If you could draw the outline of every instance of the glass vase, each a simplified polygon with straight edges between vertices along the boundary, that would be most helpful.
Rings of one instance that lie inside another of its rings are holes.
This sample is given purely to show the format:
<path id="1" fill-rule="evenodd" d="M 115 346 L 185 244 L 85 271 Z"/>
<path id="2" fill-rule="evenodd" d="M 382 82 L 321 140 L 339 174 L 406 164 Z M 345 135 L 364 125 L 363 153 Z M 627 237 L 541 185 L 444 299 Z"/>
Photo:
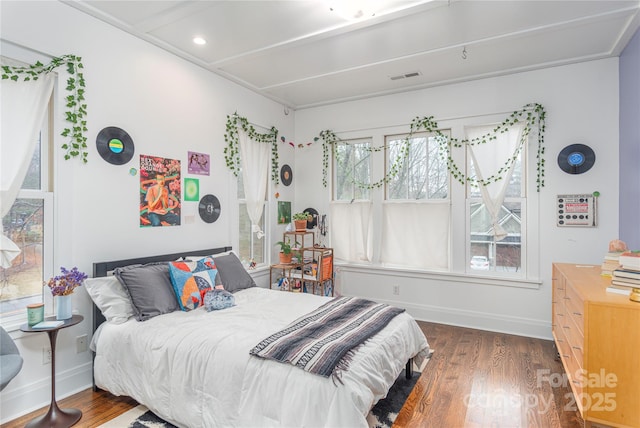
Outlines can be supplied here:
<path id="1" fill-rule="evenodd" d="M 55 297 L 56 303 L 56 320 L 66 320 L 72 318 L 72 295 L 64 295 Z"/>

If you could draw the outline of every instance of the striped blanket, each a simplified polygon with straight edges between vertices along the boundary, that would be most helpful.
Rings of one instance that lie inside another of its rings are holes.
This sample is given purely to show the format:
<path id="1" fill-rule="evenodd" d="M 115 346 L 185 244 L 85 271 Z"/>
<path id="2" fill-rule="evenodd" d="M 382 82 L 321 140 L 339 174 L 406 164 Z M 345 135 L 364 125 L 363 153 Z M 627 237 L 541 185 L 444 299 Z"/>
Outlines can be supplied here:
<path id="1" fill-rule="evenodd" d="M 390 320 L 405 310 L 363 299 L 351 297 L 337 297 L 310 313 L 292 323 L 284 329 L 264 339 L 250 351 L 250 355 L 292 364 L 307 371 L 327 377 L 331 376 L 339 380 L 341 371 L 347 369 L 352 350 L 386 326 Z"/>

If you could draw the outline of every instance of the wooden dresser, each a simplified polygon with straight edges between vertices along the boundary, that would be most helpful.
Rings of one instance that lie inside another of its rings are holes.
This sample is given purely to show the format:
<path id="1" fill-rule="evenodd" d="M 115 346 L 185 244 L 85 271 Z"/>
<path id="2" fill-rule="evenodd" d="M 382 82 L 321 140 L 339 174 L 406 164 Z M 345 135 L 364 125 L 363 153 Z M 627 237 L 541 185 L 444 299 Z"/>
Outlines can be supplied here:
<path id="1" fill-rule="evenodd" d="M 578 407 L 587 427 L 594 422 L 616 427 L 640 427 L 640 304 L 630 301 L 628 296 L 605 291 L 611 279 L 602 277 L 600 266 L 553 263 L 552 329 L 555 342 L 573 392 L 575 403 L 567 402 L 567 410 Z"/>

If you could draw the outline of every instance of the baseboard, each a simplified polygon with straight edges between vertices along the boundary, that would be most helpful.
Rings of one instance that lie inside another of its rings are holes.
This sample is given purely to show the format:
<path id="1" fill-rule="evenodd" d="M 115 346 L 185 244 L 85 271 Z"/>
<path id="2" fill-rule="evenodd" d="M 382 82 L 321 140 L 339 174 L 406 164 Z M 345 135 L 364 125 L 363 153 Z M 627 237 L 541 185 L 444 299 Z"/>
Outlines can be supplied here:
<path id="1" fill-rule="evenodd" d="M 45 378 L 21 387 L 13 389 L 9 388 L 2 392 L 2 398 L 0 401 L 0 423 L 2 424 L 39 409 L 48 407 L 51 401 L 51 380 L 49 375 Z M 64 371 L 56 372 L 56 397 L 58 401 L 72 395 L 92 387 L 92 363 L 88 362 L 79 366 Z"/>
<path id="2" fill-rule="evenodd" d="M 551 323 L 537 320 L 520 317 L 512 317 L 487 313 L 428 305 L 417 305 L 405 302 L 387 301 L 386 303 L 403 308 L 417 320 L 497 332 L 542 339 L 549 340 L 553 340 L 551 333 Z"/>

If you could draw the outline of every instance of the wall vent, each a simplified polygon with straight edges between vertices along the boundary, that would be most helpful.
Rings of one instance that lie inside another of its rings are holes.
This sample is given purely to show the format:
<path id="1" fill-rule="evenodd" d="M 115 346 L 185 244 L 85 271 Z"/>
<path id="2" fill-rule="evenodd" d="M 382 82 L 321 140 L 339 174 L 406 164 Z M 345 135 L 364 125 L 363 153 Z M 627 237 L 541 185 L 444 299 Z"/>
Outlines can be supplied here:
<path id="1" fill-rule="evenodd" d="M 414 72 L 412 72 L 404 74 L 394 76 L 390 76 L 390 80 L 398 80 L 420 76 L 422 74 L 418 71 Z"/>

